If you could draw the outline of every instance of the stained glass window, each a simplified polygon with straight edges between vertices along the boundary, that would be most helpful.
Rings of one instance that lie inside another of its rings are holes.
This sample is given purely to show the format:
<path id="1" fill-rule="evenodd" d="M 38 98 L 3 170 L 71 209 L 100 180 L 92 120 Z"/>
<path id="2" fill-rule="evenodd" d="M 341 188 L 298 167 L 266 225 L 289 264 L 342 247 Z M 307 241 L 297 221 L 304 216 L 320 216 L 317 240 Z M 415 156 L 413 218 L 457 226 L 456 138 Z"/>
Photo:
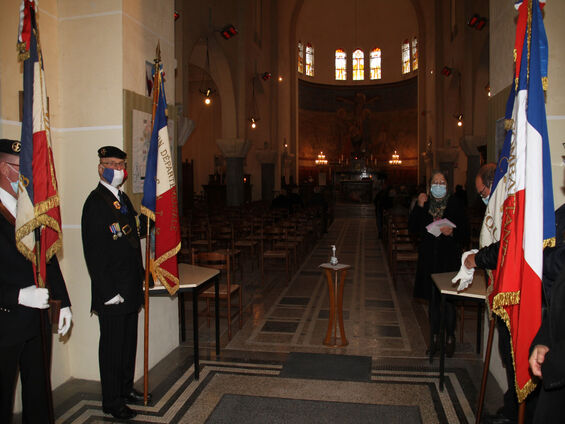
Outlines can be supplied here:
<path id="1" fill-rule="evenodd" d="M 401 48 L 402 66 L 402 74 L 405 74 L 410 72 L 410 44 L 408 40 L 405 40 L 402 44 Z"/>
<path id="2" fill-rule="evenodd" d="M 370 79 L 373 80 L 377 79 L 381 79 L 381 51 L 378 47 L 371 50 L 370 57 Z"/>
<path id="3" fill-rule="evenodd" d="M 304 73 L 304 47 L 302 43 L 302 42 L 299 41 L 298 44 L 298 72 L 300 73 Z"/>
<path id="4" fill-rule="evenodd" d="M 347 78 L 346 64 L 347 60 L 347 55 L 345 51 L 341 49 L 337 49 L 335 52 L 335 80 L 346 80 Z"/>
<path id="5" fill-rule="evenodd" d="M 414 37 L 412 41 L 412 71 L 414 71 L 418 69 L 418 41 L 417 37 Z"/>
<path id="6" fill-rule="evenodd" d="M 313 77 L 314 75 L 314 50 L 313 46 L 309 43 L 307 43 L 306 46 L 305 56 L 306 70 L 306 75 L 309 76 Z"/>
<path id="7" fill-rule="evenodd" d="M 352 65 L 352 72 L 353 80 L 364 80 L 364 54 L 362 50 L 358 49 L 353 52 L 352 57 L 353 62 Z"/>

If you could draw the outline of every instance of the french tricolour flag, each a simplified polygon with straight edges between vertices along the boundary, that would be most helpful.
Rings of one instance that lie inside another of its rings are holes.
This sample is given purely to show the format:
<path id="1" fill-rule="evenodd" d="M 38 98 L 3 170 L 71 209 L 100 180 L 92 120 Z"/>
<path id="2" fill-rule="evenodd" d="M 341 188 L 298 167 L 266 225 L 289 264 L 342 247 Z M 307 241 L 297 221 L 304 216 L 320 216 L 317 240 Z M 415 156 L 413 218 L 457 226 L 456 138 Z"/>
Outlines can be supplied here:
<path id="1" fill-rule="evenodd" d="M 36 255 L 39 255 L 40 275 L 36 285 L 44 288 L 46 272 L 45 263 L 62 247 L 62 237 L 58 190 L 52 151 L 43 60 L 39 40 L 39 31 L 36 22 L 36 2 L 32 0 L 24 0 L 21 5 L 18 44 L 20 58 L 23 62 L 23 112 L 21 136 L 20 169 L 19 187 L 18 191 L 15 240 L 20 252 L 36 265 Z M 36 230 L 40 231 L 40 252 L 35 248 Z"/>
<path id="2" fill-rule="evenodd" d="M 147 160 L 141 211 L 151 219 L 155 221 L 155 253 L 152 270 L 154 279 L 160 281 L 167 289 L 171 295 L 177 291 L 179 286 L 177 254 L 180 249 L 180 227 L 174 165 L 168 135 L 166 110 L 167 108 L 161 69 L 159 69 L 156 79 L 158 81 L 153 88 L 158 91 L 158 104 L 155 112 L 153 128 Z"/>
<path id="3" fill-rule="evenodd" d="M 494 218 L 490 220 L 491 227 L 498 229 L 500 244 L 498 262 L 489 299 L 492 311 L 503 319 L 510 331 L 515 369 L 516 388 L 518 400 L 522 402 L 535 387 L 528 370 L 529 347 L 541 323 L 541 286 L 544 246 L 555 242 L 555 222 L 551 168 L 543 85 L 547 76 L 547 42 L 539 0 L 530 2 L 516 2 L 519 13 L 516 36 L 516 68 L 514 85 L 507 106 L 507 134 L 499 161 L 488 210 L 494 215 L 499 212 L 499 222 Z"/>

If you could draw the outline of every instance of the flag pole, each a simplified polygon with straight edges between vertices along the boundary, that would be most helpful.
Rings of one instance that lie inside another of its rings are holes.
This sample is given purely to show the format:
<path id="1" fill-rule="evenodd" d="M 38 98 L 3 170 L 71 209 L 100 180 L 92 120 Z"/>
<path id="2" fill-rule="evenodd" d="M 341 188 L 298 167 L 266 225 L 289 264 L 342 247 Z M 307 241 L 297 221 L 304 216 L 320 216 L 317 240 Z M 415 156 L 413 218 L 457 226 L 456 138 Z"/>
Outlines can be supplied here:
<path id="1" fill-rule="evenodd" d="M 54 424 L 54 411 L 50 373 L 50 351 L 48 343 L 48 330 L 49 316 L 48 318 L 46 310 L 40 310 L 40 320 L 41 330 L 40 328 L 42 347 L 42 356 L 45 375 L 45 388 L 47 396 L 48 421 L 50 424 Z M 34 231 L 35 235 L 35 252 L 36 280 L 39 286 L 41 277 L 41 262 L 40 258 L 41 252 L 41 228 L 37 227 Z"/>
<path id="2" fill-rule="evenodd" d="M 495 317 L 492 316 L 490 320 L 488 339 L 486 348 L 485 353 L 485 359 L 483 368 L 483 372 L 480 391 L 477 410 L 476 418 L 475 423 L 478 424 L 481 422 L 481 418 L 485 395 L 491 356 L 493 340 L 495 324 Z"/>
<path id="3" fill-rule="evenodd" d="M 150 227 L 150 218 L 147 217 L 146 250 L 146 263 L 144 289 L 145 296 L 144 301 L 145 312 L 144 329 L 144 405 L 147 406 L 148 392 L 148 367 L 149 345 L 149 286 L 150 264 L 150 246 L 151 242 Z M 152 113 L 152 129 L 153 129 L 157 105 L 159 100 L 160 76 L 159 66 L 161 61 L 160 48 L 160 43 L 158 42 L 156 50 L 156 56 L 154 60 L 153 96 Z"/>

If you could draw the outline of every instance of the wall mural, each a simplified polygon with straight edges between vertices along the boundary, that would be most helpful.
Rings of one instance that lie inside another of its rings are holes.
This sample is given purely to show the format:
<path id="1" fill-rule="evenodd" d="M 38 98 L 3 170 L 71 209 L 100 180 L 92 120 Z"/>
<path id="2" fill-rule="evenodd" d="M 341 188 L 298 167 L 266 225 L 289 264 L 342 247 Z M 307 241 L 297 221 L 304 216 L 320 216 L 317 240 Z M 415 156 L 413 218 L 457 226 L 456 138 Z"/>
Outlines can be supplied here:
<path id="1" fill-rule="evenodd" d="M 402 158 L 415 163 L 418 155 L 417 134 L 417 76 L 399 83 L 365 86 L 352 86 L 344 87 L 309 83 L 299 80 L 299 123 L 300 145 L 299 156 L 302 165 L 308 166 L 322 150 L 331 163 L 348 163 L 353 160 L 366 160 L 378 164 L 387 162 L 396 149 Z"/>

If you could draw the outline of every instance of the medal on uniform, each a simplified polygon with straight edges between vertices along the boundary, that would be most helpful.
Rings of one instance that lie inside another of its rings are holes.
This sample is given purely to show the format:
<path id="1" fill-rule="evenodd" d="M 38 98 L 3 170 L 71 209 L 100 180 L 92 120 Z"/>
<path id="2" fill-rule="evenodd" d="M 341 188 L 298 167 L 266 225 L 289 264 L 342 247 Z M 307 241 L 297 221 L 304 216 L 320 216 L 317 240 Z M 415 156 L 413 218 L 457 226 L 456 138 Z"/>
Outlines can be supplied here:
<path id="1" fill-rule="evenodd" d="M 118 238 L 123 236 L 120 226 L 118 222 L 111 224 L 109 227 L 113 235 L 112 238 L 115 240 L 119 239 Z"/>
<path id="2" fill-rule="evenodd" d="M 114 207 L 118 210 L 122 209 L 121 208 L 121 205 L 119 201 L 117 201 L 117 200 L 113 202 Z"/>

